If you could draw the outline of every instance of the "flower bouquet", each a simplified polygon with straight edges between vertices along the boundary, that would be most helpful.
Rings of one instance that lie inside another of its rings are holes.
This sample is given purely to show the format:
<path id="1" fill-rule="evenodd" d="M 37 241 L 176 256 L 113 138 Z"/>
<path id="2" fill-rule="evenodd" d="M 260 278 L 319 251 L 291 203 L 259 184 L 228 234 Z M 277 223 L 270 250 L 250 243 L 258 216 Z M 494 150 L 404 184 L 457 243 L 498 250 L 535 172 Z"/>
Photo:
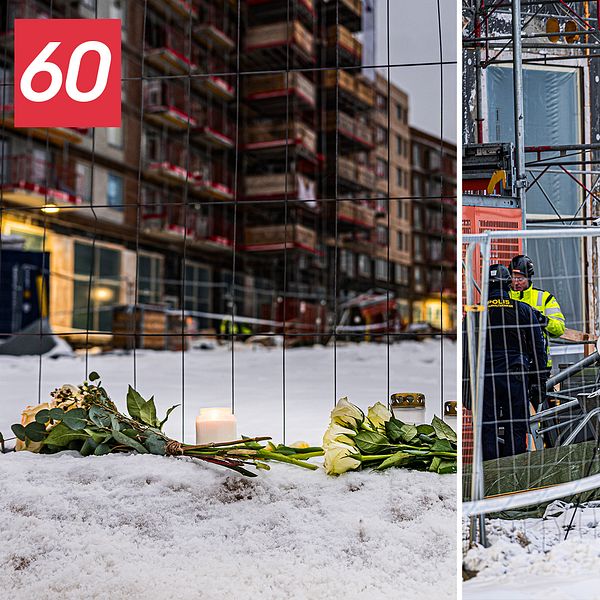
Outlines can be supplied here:
<path id="1" fill-rule="evenodd" d="M 332 476 L 367 466 L 380 470 L 392 467 L 404 467 L 441 473 L 455 473 L 457 468 L 457 439 L 455 431 L 438 417 L 434 417 L 431 424 L 416 425 L 404 423 L 398 419 L 380 402 L 369 408 L 366 418 L 360 408 L 350 403 L 347 398 L 341 398 L 331 414 L 331 422 L 323 437 L 324 461 L 326 472 Z"/>
<path id="2" fill-rule="evenodd" d="M 15 449 L 41 453 L 55 453 L 66 450 L 74 450 L 85 456 L 134 451 L 141 454 L 152 454 L 164 456 L 184 456 L 229 468 L 243 475 L 253 477 L 257 474 L 248 470 L 248 466 L 260 469 L 270 469 L 266 461 L 278 461 L 313 470 L 318 469 L 317 465 L 308 463 L 307 459 L 324 454 L 321 448 L 297 447 L 259 443 L 271 437 L 244 438 L 227 442 L 198 445 L 190 445 L 171 439 L 164 434 L 163 427 L 170 414 L 178 405 L 169 408 L 164 419 L 159 420 L 153 398 L 146 400 L 130 386 L 126 397 L 128 416 L 121 413 L 103 388 L 98 374 L 94 372 L 89 375 L 89 380 L 79 386 L 65 385 L 51 393 L 51 402 L 25 408 L 22 414 L 22 423 L 11 426 L 17 440 Z"/>

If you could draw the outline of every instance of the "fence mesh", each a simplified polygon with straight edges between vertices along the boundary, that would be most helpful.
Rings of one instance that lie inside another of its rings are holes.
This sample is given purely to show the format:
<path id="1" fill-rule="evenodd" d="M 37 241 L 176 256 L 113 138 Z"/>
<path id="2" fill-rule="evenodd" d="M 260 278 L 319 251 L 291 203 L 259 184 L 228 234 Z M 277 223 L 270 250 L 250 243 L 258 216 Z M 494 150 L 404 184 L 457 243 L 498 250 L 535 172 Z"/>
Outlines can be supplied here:
<path id="1" fill-rule="evenodd" d="M 94 369 L 102 374 L 109 392 L 130 383 L 149 396 L 158 386 L 167 397 L 156 399 L 161 406 L 181 402 L 180 422 L 169 433 L 190 441 L 198 407 L 227 404 L 252 428 L 253 406 L 260 404 L 273 437 L 301 436 L 307 405 L 325 415 L 340 394 L 358 394 L 359 404 L 383 399 L 411 384 L 428 395 L 428 411 L 443 415 L 443 401 L 456 399 L 453 361 L 443 361 L 454 335 L 455 306 L 456 152 L 444 134 L 455 129 L 445 100 L 455 93 L 456 56 L 444 48 L 444 38 L 455 33 L 454 13 L 446 14 L 438 1 L 409 3 L 422 36 L 435 41 L 429 56 L 417 57 L 398 43 L 392 26 L 407 6 L 380 0 L 195 1 L 171 0 L 97 1 L 11 0 L 2 4 L 2 102 L 0 138 L 0 257 L 3 294 L 1 332 L 3 339 L 36 341 L 31 356 L 6 360 L 22 375 L 25 360 L 28 378 L 15 387 L 7 372 L 0 385 L 12 399 L 2 427 L 16 421 L 21 405 L 43 400 L 67 373 L 75 384 Z M 84 130 L 14 128 L 12 29 L 17 18 L 119 18 L 122 22 L 122 127 Z M 401 90 L 404 77 L 420 77 L 430 85 L 434 109 L 428 133 L 410 128 L 410 98 Z M 401 373 L 406 340 L 436 339 L 435 350 L 427 348 L 427 378 Z M 75 358 L 54 360 L 38 351 L 55 343 L 57 334 L 75 350 Z"/>
<path id="2" fill-rule="evenodd" d="M 503 539 L 529 547 L 534 552 L 546 552 L 564 538 L 596 537 L 599 460 L 598 451 L 598 391 L 600 387 L 600 361 L 596 348 L 599 273 L 572 266 L 594 264 L 599 234 L 593 229 L 535 229 L 521 232 L 491 232 L 477 236 L 464 236 L 467 243 L 464 277 L 466 294 L 465 359 L 463 366 L 463 396 L 469 419 L 463 422 L 472 431 L 473 451 L 463 453 L 463 493 L 465 516 L 472 518 L 464 539 L 465 549 L 476 540 L 486 545 Z M 534 274 L 527 272 L 522 261 L 509 262 L 497 256 L 505 240 L 512 240 L 533 259 Z"/>

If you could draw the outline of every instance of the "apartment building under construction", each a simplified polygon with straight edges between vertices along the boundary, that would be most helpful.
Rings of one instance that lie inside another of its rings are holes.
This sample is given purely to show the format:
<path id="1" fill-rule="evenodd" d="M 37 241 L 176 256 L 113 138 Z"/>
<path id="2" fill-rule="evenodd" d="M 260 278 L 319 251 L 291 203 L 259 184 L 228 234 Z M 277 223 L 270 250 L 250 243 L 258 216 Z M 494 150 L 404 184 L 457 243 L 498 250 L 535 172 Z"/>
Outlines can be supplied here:
<path id="1" fill-rule="evenodd" d="M 412 319 L 411 219 L 408 97 L 378 75 L 373 83 L 362 74 L 361 0 L 293 0 L 286 4 L 272 0 L 247 0 L 241 3 L 210 0 L 62 1 L 10 0 L 0 19 L 2 97 L 0 119 L 0 149 L 2 157 L 2 239 L 18 240 L 25 250 L 48 251 L 50 276 L 50 320 L 56 331 L 112 331 L 114 306 L 137 304 L 167 306 L 197 314 L 199 328 L 218 328 L 220 318 L 209 315 L 235 314 L 259 321 L 301 321 L 315 325 L 313 333 L 326 333 L 339 304 L 361 293 L 385 290 L 397 302 L 405 323 Z M 91 130 L 13 128 L 12 55 L 14 18 L 57 18 L 119 18 L 122 22 L 122 127 Z M 248 328 L 259 332 L 259 325 L 248 321 Z"/>

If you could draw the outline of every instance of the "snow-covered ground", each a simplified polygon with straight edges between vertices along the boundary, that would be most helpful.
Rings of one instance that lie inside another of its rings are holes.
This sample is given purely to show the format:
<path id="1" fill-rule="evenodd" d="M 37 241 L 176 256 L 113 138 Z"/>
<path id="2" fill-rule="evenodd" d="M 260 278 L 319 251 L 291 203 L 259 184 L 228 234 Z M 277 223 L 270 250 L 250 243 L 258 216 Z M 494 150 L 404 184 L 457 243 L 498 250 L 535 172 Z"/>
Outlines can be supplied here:
<path id="1" fill-rule="evenodd" d="M 0 456 L 0 588 L 16 600 L 37 597 L 47 599 L 113 598 L 206 599 L 253 597 L 287 600 L 425 598 L 456 598 L 456 477 L 394 469 L 381 473 L 350 473 L 337 478 L 280 464 L 250 480 L 225 470 L 180 459 L 130 455 L 85 458 L 69 453 L 51 456 L 16 453 Z M 334 401 L 332 348 L 286 350 L 286 441 L 300 439 L 319 444 Z M 267 434 L 282 439 L 282 350 L 235 348 L 235 392 L 239 431 L 249 435 Z M 186 441 L 193 440 L 193 419 L 201 406 L 227 405 L 231 395 L 231 356 L 225 349 L 189 352 L 185 356 Z M 429 419 L 441 404 L 440 343 L 403 342 L 390 348 L 390 391 L 420 391 L 426 393 Z M 337 360 L 337 393 L 364 407 L 387 396 L 386 347 L 370 345 L 338 347 Z M 22 405 L 38 401 L 38 359 L 0 357 L 0 428 L 7 436 L 9 424 L 18 420 Z M 138 352 L 137 385 L 143 395 L 155 394 L 160 414 L 170 405 L 181 401 L 181 354 Z M 132 382 L 134 364 L 130 355 L 91 355 L 89 369 L 100 372 L 109 392 L 122 408 L 127 384 Z M 83 358 L 42 360 L 42 401 L 50 390 L 65 382 L 77 383 L 86 375 Z M 456 345 L 444 344 L 444 399 L 455 399 Z M 171 423 L 168 433 L 181 438 L 181 413 Z"/>
<path id="2" fill-rule="evenodd" d="M 230 406 L 232 385 L 232 361 L 230 348 L 219 347 L 213 350 L 194 350 L 182 355 L 176 352 L 138 351 L 136 359 L 137 390 L 145 397 L 155 396 L 158 412 L 163 415 L 168 407 L 182 402 L 182 388 L 185 407 L 185 432 L 182 441 L 193 443 L 195 434 L 195 417 L 201 407 Z M 304 440 L 319 445 L 334 403 L 334 347 L 315 346 L 310 348 L 287 349 L 285 353 L 285 403 L 286 441 Z M 235 347 L 233 363 L 233 380 L 238 431 L 246 436 L 270 435 L 280 442 L 283 437 L 283 353 L 281 348 L 248 347 L 240 344 Z M 443 377 L 441 356 L 442 346 L 439 341 L 429 340 L 421 342 L 408 341 L 390 346 L 389 394 L 404 391 L 421 392 L 426 395 L 427 421 L 441 412 L 442 385 L 444 400 L 456 400 L 456 345 L 448 340 L 443 344 Z M 337 397 L 347 395 L 350 401 L 364 408 L 377 402 L 387 403 L 388 367 L 386 346 L 375 344 L 351 344 L 337 347 L 335 370 L 337 374 Z M 0 357 L 0 431 L 8 435 L 12 423 L 18 422 L 23 405 L 37 403 L 40 362 L 37 357 Z M 115 354 L 89 355 L 89 371 L 97 370 L 114 402 L 124 410 L 127 385 L 133 383 L 134 365 L 133 354 Z M 84 356 L 73 358 L 41 359 L 41 398 L 46 402 L 49 392 L 64 383 L 79 384 L 86 376 Z M 181 408 L 171 414 L 166 433 L 182 440 Z"/>
<path id="3" fill-rule="evenodd" d="M 484 598 L 501 600 L 600 600 L 600 507 L 591 504 L 577 510 L 570 533 L 565 541 L 565 534 L 573 516 L 574 508 L 556 503 L 547 510 L 544 518 L 516 520 L 512 521 L 496 519 L 489 520 L 487 530 L 490 544 L 489 548 L 477 547 L 468 550 L 464 558 L 464 569 L 479 574 L 463 584 L 463 600 L 478 600 Z"/>

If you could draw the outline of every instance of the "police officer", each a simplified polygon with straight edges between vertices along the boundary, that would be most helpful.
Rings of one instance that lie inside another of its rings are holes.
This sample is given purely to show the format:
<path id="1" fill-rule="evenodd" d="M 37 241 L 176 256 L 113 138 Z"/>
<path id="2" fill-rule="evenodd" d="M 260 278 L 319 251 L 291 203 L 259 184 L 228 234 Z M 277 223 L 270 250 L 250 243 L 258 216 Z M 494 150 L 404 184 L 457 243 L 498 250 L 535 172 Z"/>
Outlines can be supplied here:
<path id="1" fill-rule="evenodd" d="M 548 350 L 548 339 L 562 336 L 565 331 L 565 318 L 556 299 L 550 292 L 533 287 L 532 280 L 534 273 L 533 261 L 526 255 L 517 255 L 511 259 L 509 269 L 512 279 L 511 290 L 510 294 L 511 298 L 525 302 L 537 311 L 540 322 L 543 326 L 546 345 Z M 548 351 L 547 367 L 548 375 L 553 364 Z"/>
<path id="2" fill-rule="evenodd" d="M 526 449 L 526 436 L 528 429 L 529 403 L 528 392 L 530 380 L 538 381 L 545 367 L 547 358 L 541 324 L 534 310 L 526 304 L 512 299 L 510 293 L 511 276 L 509 271 L 504 265 L 491 265 L 489 275 L 489 286 L 485 372 L 482 419 L 483 460 L 524 453 Z M 500 443 L 498 425 L 503 425 L 503 444 Z"/>

